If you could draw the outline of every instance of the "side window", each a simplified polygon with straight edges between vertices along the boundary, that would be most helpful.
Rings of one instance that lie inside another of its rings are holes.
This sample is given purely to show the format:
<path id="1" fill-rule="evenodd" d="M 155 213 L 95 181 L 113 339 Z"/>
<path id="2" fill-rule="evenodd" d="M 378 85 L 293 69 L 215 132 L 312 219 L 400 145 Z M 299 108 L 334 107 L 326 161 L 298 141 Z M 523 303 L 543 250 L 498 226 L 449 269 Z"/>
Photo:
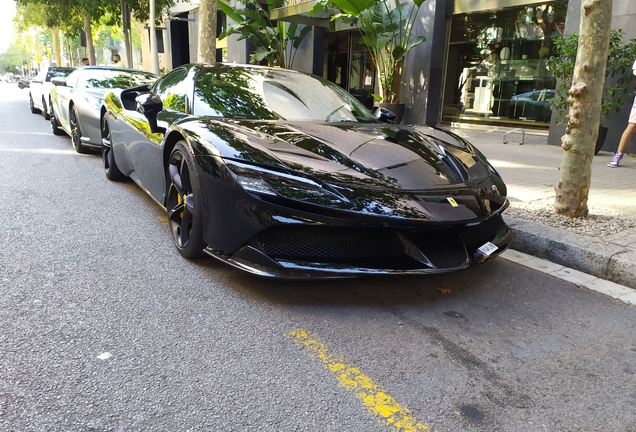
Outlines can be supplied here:
<path id="1" fill-rule="evenodd" d="M 76 72 L 69 74 L 66 80 L 66 82 L 67 86 L 71 87 L 75 87 L 78 79 L 79 74 L 79 70 L 78 72 Z"/>
<path id="2" fill-rule="evenodd" d="M 191 80 L 187 79 L 188 70 L 184 68 L 180 68 L 172 71 L 159 80 L 157 82 L 153 88 L 153 92 L 159 95 L 163 103 L 163 108 L 171 110 L 185 113 L 189 113 L 189 96 L 192 90 L 192 84 Z"/>

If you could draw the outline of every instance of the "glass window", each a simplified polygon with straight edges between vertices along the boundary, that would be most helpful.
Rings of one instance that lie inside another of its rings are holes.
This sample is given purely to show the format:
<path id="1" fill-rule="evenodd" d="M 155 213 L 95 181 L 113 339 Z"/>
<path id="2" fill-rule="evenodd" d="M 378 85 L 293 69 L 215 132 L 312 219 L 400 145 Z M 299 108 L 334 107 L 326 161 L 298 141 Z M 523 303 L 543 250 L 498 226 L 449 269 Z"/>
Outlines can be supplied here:
<path id="1" fill-rule="evenodd" d="M 74 69 L 72 68 L 52 67 L 48 69 L 48 72 L 46 78 L 46 82 L 50 82 L 52 77 L 63 77 L 61 78 L 67 77 Z"/>
<path id="2" fill-rule="evenodd" d="M 194 99 L 194 114 L 199 115 L 234 118 L 299 121 L 340 122 L 376 121 L 375 117 L 355 98 L 340 87 L 324 79 L 282 69 L 274 71 L 256 68 L 222 67 L 213 67 L 205 69 L 197 75 Z"/>
<path id="3" fill-rule="evenodd" d="M 186 79 L 188 74 L 188 70 L 184 68 L 178 68 L 167 74 L 154 85 L 153 92 L 160 96 L 165 109 L 187 113 L 189 112 L 189 95 L 192 89 L 192 84 L 191 80 Z"/>
<path id="4" fill-rule="evenodd" d="M 372 95 L 375 83 L 375 68 L 367 48 L 361 43 L 361 34 L 357 31 L 341 31 L 328 33 L 326 37 L 327 48 L 326 53 L 326 78 L 349 92 L 368 108 L 372 107 L 374 103 Z"/>
<path id="5" fill-rule="evenodd" d="M 137 71 L 130 71 L 118 69 L 97 69 L 83 68 L 77 71 L 77 88 L 129 88 L 153 82 L 157 79 L 157 76 L 149 72 Z"/>
<path id="6" fill-rule="evenodd" d="M 79 75 L 79 70 L 75 70 L 75 71 L 68 75 L 68 77 L 66 79 L 66 85 L 70 87 L 75 87 L 77 83 Z"/>
<path id="7" fill-rule="evenodd" d="M 556 80 L 547 66 L 547 60 L 552 53 L 554 39 L 563 35 L 567 5 L 567 1 L 549 2 L 480 13 L 452 15 L 446 69 L 446 85 L 443 96 L 442 121 L 483 122 L 493 124 L 530 124 L 547 127 L 550 121 L 551 109 L 550 101 L 553 97 Z"/>

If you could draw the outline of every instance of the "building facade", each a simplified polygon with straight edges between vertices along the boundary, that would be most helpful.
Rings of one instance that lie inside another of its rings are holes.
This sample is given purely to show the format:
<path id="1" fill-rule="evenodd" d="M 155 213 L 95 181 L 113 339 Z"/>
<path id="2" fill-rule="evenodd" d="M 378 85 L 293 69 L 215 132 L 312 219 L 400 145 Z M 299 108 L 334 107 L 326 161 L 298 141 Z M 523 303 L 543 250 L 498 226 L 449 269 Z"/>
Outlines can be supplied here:
<path id="1" fill-rule="evenodd" d="M 549 131 L 549 143 L 558 145 L 564 128 L 554 123 L 550 106 L 557 82 L 547 66 L 547 60 L 553 52 L 554 39 L 579 30 L 581 0 L 555 0 L 539 2 L 530 0 L 426 0 L 420 11 L 414 33 L 426 37 L 427 41 L 411 50 L 404 65 L 402 98 L 406 105 L 403 122 L 428 125 L 457 124 L 531 128 Z M 373 103 L 372 93 L 376 91 L 375 72 L 357 31 L 352 27 L 336 23 L 334 32 L 329 29 L 329 15 L 309 16 L 316 0 L 289 0 L 284 7 L 270 11 L 272 18 L 312 26 L 312 29 L 299 48 L 295 58 L 294 69 L 322 76 L 341 86 L 370 107 Z M 165 62 L 168 70 L 184 62 L 196 60 L 196 27 L 197 3 L 190 3 L 172 14 L 173 21 L 165 26 L 167 58 Z M 636 26 L 629 26 L 636 18 L 633 0 L 614 0 L 612 27 L 624 29 L 625 41 L 636 37 Z M 247 63 L 253 48 L 248 40 L 239 41 L 236 35 L 219 42 L 226 49 L 223 61 Z M 631 99 L 623 110 L 606 121 L 609 131 L 604 150 L 614 150 L 627 121 Z M 187 20 L 187 24 L 174 25 L 174 16 Z M 219 31 L 225 23 L 220 22 Z"/>

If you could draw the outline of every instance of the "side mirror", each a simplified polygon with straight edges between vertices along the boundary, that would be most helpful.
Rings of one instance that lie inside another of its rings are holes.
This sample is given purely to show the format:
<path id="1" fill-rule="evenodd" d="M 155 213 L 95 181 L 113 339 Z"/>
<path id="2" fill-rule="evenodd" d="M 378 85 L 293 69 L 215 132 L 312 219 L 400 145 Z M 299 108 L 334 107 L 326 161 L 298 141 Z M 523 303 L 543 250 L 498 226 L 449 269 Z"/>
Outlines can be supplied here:
<path id="1" fill-rule="evenodd" d="M 372 107 L 372 112 L 375 116 L 380 122 L 385 123 L 395 124 L 397 117 L 398 116 L 391 111 L 377 106 Z"/>
<path id="2" fill-rule="evenodd" d="M 56 86 L 66 86 L 66 79 L 61 77 L 54 77 L 51 79 L 51 83 Z"/>
<path id="3" fill-rule="evenodd" d="M 162 111 L 163 107 L 162 101 L 159 95 L 148 93 L 138 95 L 135 99 L 137 103 L 137 110 L 143 114 L 148 120 L 150 126 L 150 130 L 152 133 L 163 132 L 163 128 L 159 128 L 157 124 L 157 116 L 160 111 Z"/>

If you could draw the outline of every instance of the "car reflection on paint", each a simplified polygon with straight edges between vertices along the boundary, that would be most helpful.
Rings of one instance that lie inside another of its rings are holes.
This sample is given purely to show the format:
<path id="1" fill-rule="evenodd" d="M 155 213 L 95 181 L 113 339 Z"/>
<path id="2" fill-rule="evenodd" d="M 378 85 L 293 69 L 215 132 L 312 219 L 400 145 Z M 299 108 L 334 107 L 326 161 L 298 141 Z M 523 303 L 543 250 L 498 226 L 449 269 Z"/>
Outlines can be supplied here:
<path id="1" fill-rule="evenodd" d="M 552 110 L 551 100 L 554 99 L 555 91 L 548 89 L 542 89 L 524 93 L 512 96 L 510 100 L 509 111 L 509 118 L 550 122 Z"/>
<path id="2" fill-rule="evenodd" d="M 105 175 L 113 181 L 129 177 L 166 210 L 175 248 L 187 259 L 207 254 L 254 275 L 291 278 L 355 276 L 369 274 L 418 274 L 448 272 L 485 262 L 507 249 L 512 233 L 501 217 L 508 204 L 505 182 L 477 149 L 460 137 L 436 128 L 412 128 L 389 123 L 395 117 L 389 112 L 378 110 L 379 119 L 346 91 L 324 79 L 290 70 L 255 66 L 190 64 L 178 67 L 150 85 L 122 90 L 116 89 L 105 95 L 101 120 L 102 156 Z"/>

